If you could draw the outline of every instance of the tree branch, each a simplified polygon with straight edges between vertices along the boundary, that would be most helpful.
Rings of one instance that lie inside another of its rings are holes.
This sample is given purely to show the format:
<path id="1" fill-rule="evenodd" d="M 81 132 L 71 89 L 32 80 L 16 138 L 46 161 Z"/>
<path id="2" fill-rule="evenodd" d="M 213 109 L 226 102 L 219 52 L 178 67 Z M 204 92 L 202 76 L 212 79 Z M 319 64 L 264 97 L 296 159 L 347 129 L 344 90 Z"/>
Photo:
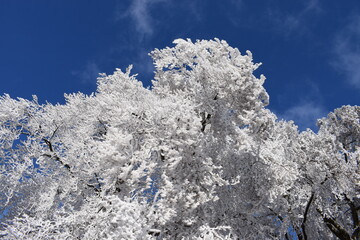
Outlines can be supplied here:
<path id="1" fill-rule="evenodd" d="M 353 227 L 354 231 L 352 235 L 353 238 L 359 238 L 360 236 L 360 224 L 359 217 L 357 211 L 358 210 L 353 201 L 352 201 L 348 198 L 346 194 L 344 194 L 344 198 L 348 205 L 349 205 L 351 212 L 351 214 L 353 222 Z"/>
<path id="2" fill-rule="evenodd" d="M 282 217 L 276 213 L 273 209 L 269 208 L 268 209 L 280 220 L 283 224 L 284 220 L 283 217 Z M 289 237 L 287 231 L 285 234 L 285 239 L 288 240 L 289 240 Z"/>
<path id="3" fill-rule="evenodd" d="M 99 178 L 97 174 L 98 173 L 94 173 L 95 178 L 97 185 L 88 183 L 87 186 L 92 188 L 95 192 L 100 193 L 102 191 L 101 184 L 99 180 Z"/>
<path id="4" fill-rule="evenodd" d="M 202 125 L 201 132 L 204 132 L 206 127 L 206 124 L 207 126 L 210 121 L 211 115 L 212 114 L 207 114 L 207 116 L 205 112 L 202 112 L 201 114 L 202 118 L 201 123 Z"/>
<path id="5" fill-rule="evenodd" d="M 314 192 L 312 192 L 308 202 L 306 206 L 305 211 L 303 216 L 303 220 L 301 226 L 301 233 L 302 233 L 300 237 L 299 235 L 299 239 L 302 239 L 307 240 L 308 238 L 307 239 L 306 229 L 305 229 L 308 213 L 312 202 L 314 198 Z"/>
<path id="6" fill-rule="evenodd" d="M 56 161 L 63 165 L 70 173 L 72 173 L 70 169 L 70 166 L 69 165 L 64 163 L 58 156 L 54 155 L 46 154 L 44 154 L 42 155 L 50 158 L 52 158 Z"/>
<path id="7" fill-rule="evenodd" d="M 328 227 L 335 236 L 342 240 L 351 240 L 351 239 L 350 235 L 346 232 L 346 230 L 341 227 L 333 218 L 325 216 L 322 211 L 318 208 L 317 207 L 317 212 L 322 216 L 323 220 Z"/>
<path id="8" fill-rule="evenodd" d="M 46 143 L 46 144 L 49 148 L 50 152 L 54 152 L 53 149 L 52 145 L 50 141 L 44 138 L 41 139 Z"/>

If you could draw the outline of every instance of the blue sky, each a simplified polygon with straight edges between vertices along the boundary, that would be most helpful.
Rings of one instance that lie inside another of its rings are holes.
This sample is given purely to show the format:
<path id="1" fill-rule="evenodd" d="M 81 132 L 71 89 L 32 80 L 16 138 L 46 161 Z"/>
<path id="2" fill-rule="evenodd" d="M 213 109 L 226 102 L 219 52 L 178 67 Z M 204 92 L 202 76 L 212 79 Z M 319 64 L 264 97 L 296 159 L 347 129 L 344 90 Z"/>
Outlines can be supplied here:
<path id="1" fill-rule="evenodd" d="M 181 1 L 169 0 L 110 0 L 104 1 L 86 0 L 31 0 L 0 0 L 0 94 L 8 93 L 13 97 L 31 98 L 32 94 L 36 94 L 41 102 L 64 103 L 63 93 L 80 92 L 88 93 L 95 91 L 97 72 L 104 72 L 110 74 L 117 68 L 125 69 L 129 64 L 134 64 L 134 72 L 140 73 L 138 78 L 148 87 L 153 76 L 153 68 L 151 60 L 147 55 L 152 49 L 172 46 L 172 41 L 177 38 L 210 39 L 215 37 L 226 40 L 231 46 L 239 48 L 241 52 L 252 51 L 255 62 L 263 62 L 262 66 L 256 71 L 256 75 L 264 74 L 267 78 L 265 86 L 270 96 L 269 108 L 282 118 L 294 120 L 301 128 L 314 127 L 315 119 L 325 116 L 329 111 L 346 104 L 359 105 L 360 98 L 360 2 L 356 0 L 339 1 L 331 0 L 303 0 L 299 1 L 279 0 L 185 0 Z"/>

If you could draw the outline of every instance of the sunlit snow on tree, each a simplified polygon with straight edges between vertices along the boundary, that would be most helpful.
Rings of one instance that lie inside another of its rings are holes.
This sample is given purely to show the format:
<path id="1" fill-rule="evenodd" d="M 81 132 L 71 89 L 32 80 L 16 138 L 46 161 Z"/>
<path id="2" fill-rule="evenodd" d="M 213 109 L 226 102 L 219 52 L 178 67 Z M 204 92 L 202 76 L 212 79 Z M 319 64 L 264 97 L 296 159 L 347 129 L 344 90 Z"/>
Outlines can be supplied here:
<path id="1" fill-rule="evenodd" d="M 280 120 L 267 107 L 270 98 L 263 87 L 265 76 L 257 78 L 253 74 L 260 64 L 253 64 L 251 52 L 242 55 L 237 49 L 220 40 L 196 41 L 177 39 L 174 47 L 151 51 L 156 70 L 152 89 L 145 89 L 131 72 L 131 66 L 123 73 L 119 68 L 111 75 L 100 75 L 96 93 L 89 96 L 79 93 L 66 95 L 66 105 L 39 104 L 35 95 L 33 100 L 13 99 L 4 94 L 0 99 L 0 190 L 0 234 L 5 239 L 295 239 L 356 239 L 360 237 L 359 216 L 360 202 L 359 198 L 360 106 L 344 106 L 318 121 L 319 132 L 308 130 L 300 133 L 293 122 Z"/>

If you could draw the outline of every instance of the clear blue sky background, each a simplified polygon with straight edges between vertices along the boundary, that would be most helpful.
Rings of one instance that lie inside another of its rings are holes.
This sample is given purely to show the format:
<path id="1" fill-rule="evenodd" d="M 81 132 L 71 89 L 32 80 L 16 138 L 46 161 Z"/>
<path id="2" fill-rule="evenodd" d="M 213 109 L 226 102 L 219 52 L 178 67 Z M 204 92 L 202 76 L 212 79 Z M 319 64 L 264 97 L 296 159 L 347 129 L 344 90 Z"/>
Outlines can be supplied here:
<path id="1" fill-rule="evenodd" d="M 282 118 L 294 120 L 302 129 L 315 126 L 315 119 L 325 116 L 329 111 L 346 104 L 357 105 L 360 101 L 360 0 L 339 1 L 335 0 L 221 0 L 117 0 L 96 1 L 92 0 L 0 0 L 0 94 L 8 93 L 13 97 L 31 98 L 32 94 L 36 94 L 41 102 L 64 103 L 63 94 L 80 91 L 86 93 L 94 92 L 96 88 L 96 78 L 98 72 L 112 73 L 115 68 L 125 69 L 129 64 L 134 64 L 134 72 L 139 73 L 139 78 L 148 87 L 153 76 L 153 68 L 151 60 L 147 55 L 152 49 L 172 46 L 172 41 L 177 38 L 206 39 L 218 38 L 226 40 L 231 46 L 239 48 L 242 53 L 248 50 L 253 52 L 255 62 L 263 62 L 262 66 L 257 70 L 256 75 L 264 74 L 267 78 L 265 86 L 270 96 L 270 109 Z"/>

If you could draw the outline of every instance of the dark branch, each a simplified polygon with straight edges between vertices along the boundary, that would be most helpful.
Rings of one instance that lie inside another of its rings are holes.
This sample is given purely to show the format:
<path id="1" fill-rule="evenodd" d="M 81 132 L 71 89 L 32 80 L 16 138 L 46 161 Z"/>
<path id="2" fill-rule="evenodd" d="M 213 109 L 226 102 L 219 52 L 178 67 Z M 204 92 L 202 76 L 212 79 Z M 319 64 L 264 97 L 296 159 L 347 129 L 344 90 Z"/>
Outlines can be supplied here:
<path id="1" fill-rule="evenodd" d="M 59 128 L 59 126 L 57 126 L 52 135 L 50 138 L 50 140 L 54 137 L 56 133 Z"/>
<path id="2" fill-rule="evenodd" d="M 58 162 L 62 165 L 71 173 L 72 173 L 70 169 L 70 166 L 69 165 L 64 163 L 58 156 L 54 155 L 46 154 L 44 154 L 42 155 L 53 159 Z"/>
<path id="3" fill-rule="evenodd" d="M 98 177 L 97 173 L 94 173 L 95 179 L 96 180 L 96 184 L 92 184 L 88 183 L 87 186 L 92 188 L 94 191 L 98 193 L 102 191 L 101 184 L 99 179 L 99 175 Z"/>
<path id="4" fill-rule="evenodd" d="M 342 240 L 351 240 L 351 238 L 350 236 L 333 218 L 325 216 L 321 210 L 317 208 L 317 212 L 322 216 L 324 222 L 335 236 Z"/>
<path id="5" fill-rule="evenodd" d="M 282 223 L 284 221 L 283 217 L 277 214 L 273 209 L 269 208 L 268 208 Z M 285 233 L 285 239 L 288 240 L 289 240 L 289 238 L 288 233 Z"/>
<path id="6" fill-rule="evenodd" d="M 69 165 L 64 163 L 55 153 L 54 155 L 54 150 L 51 141 L 50 141 L 45 138 L 40 139 L 43 141 L 44 141 L 49 148 L 49 151 L 53 154 L 44 154 L 42 155 L 51 158 L 60 163 L 71 173 L 70 167 Z M 21 134 L 27 135 L 28 136 L 32 136 L 32 134 L 31 133 L 22 131 Z M 50 139 L 54 136 L 59 127 L 57 127 L 53 133 Z M 41 126 L 40 127 L 41 129 Z"/>
<path id="7" fill-rule="evenodd" d="M 91 188 L 96 192 L 102 192 L 100 191 L 102 190 L 97 187 L 93 185 L 89 184 L 86 185 Z"/>
<path id="8" fill-rule="evenodd" d="M 357 209 L 353 201 L 351 201 L 344 193 L 345 200 L 350 207 L 351 213 L 352 214 L 353 226 L 354 228 L 358 227 L 360 222 L 359 221 L 359 217 L 357 211 Z"/>
<path id="9" fill-rule="evenodd" d="M 211 114 L 209 114 L 205 115 L 207 114 L 203 112 L 202 114 L 201 112 L 202 117 L 202 121 L 201 122 L 202 126 L 201 131 L 204 132 L 206 127 L 210 122 L 211 116 Z"/>
<path id="10" fill-rule="evenodd" d="M 158 237 L 160 235 L 161 231 L 156 229 L 150 229 L 149 231 L 148 229 L 148 234 L 153 236 Z"/>
<path id="11" fill-rule="evenodd" d="M 51 142 L 50 142 L 53 137 L 54 137 L 56 133 L 59 128 L 59 126 L 56 127 L 56 128 L 49 139 L 51 140 L 47 140 L 46 138 L 42 138 L 42 139 L 48 146 L 51 152 L 53 152 L 53 148 Z"/>
<path id="12" fill-rule="evenodd" d="M 217 92 L 213 100 L 217 100 L 218 98 L 218 94 Z"/>
<path id="13" fill-rule="evenodd" d="M 360 226 L 358 226 L 354 231 L 352 235 L 352 238 L 355 239 L 359 239 L 360 237 Z"/>
<path id="14" fill-rule="evenodd" d="M 102 211 L 105 212 L 106 211 L 106 207 L 102 206 L 101 206 L 99 210 L 96 212 L 98 213 Z"/>
<path id="15" fill-rule="evenodd" d="M 328 179 L 327 174 L 325 178 L 320 184 L 323 185 Z"/>
<path id="16" fill-rule="evenodd" d="M 344 198 L 348 205 L 349 205 L 351 212 L 351 216 L 352 216 L 354 232 L 353 231 L 352 237 L 356 238 L 356 239 L 360 238 L 360 224 L 359 217 L 357 212 L 357 208 L 354 203 L 354 202 L 349 199 L 346 194 L 344 194 Z"/>
<path id="17" fill-rule="evenodd" d="M 314 198 L 314 192 L 312 192 L 309 200 L 306 206 L 305 211 L 303 216 L 303 220 L 301 226 L 302 233 L 303 237 L 304 240 L 308 240 L 307 239 L 306 229 L 305 229 L 308 213 L 312 202 Z"/>
<path id="18" fill-rule="evenodd" d="M 42 140 L 44 141 L 49 148 L 50 152 L 54 152 L 53 149 L 52 145 L 50 141 L 44 138 Z"/>
<path id="19" fill-rule="evenodd" d="M 165 160 L 165 154 L 163 150 L 161 148 L 160 151 L 160 159 L 163 163 Z"/>

